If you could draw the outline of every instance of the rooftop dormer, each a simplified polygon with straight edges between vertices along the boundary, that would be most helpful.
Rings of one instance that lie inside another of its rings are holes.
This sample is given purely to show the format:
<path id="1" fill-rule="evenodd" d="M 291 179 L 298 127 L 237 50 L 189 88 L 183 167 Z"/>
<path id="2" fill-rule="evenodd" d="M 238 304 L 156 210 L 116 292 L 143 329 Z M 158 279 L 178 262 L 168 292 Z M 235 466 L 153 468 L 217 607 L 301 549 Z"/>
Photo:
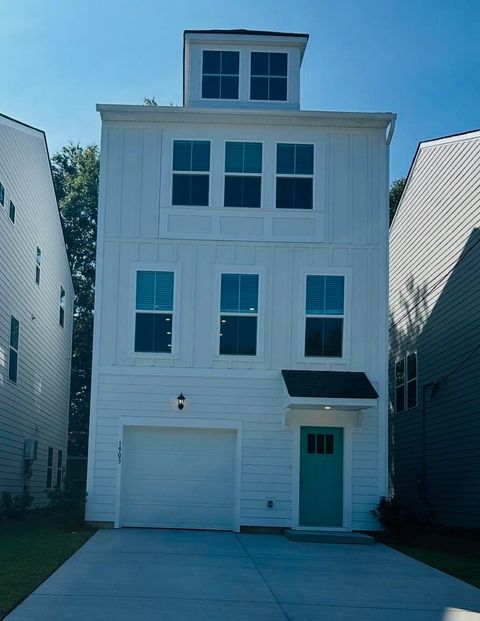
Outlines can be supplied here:
<path id="1" fill-rule="evenodd" d="M 220 107 L 288 109 L 300 109 L 300 68 L 308 39 L 308 34 L 242 30 L 185 30 L 184 35 L 184 106 L 189 107 Z"/>

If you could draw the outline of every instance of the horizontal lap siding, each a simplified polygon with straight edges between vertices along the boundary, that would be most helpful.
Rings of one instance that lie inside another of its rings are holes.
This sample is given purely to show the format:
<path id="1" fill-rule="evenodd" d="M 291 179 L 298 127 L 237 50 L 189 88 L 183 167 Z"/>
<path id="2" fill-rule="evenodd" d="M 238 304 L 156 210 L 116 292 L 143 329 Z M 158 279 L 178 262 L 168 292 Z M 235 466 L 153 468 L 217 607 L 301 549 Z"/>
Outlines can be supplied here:
<path id="1" fill-rule="evenodd" d="M 480 523 L 480 497 L 476 492 L 480 487 L 480 385 L 480 344 L 478 327 L 480 323 L 480 171 L 480 139 L 460 140 L 449 144 L 426 146 L 420 150 L 392 232 L 391 247 L 391 312 L 394 323 L 392 347 L 392 362 L 396 355 L 410 348 L 418 350 L 419 386 L 446 377 L 432 401 L 427 392 L 426 411 L 426 481 L 428 498 L 440 523 L 476 528 Z M 419 499 L 416 479 L 422 471 L 422 415 L 420 407 L 391 417 L 390 429 L 392 481 L 397 495 L 416 503 Z M 405 304 L 412 303 L 412 287 L 407 285 L 409 278 L 414 288 L 423 287 L 427 303 L 420 305 L 421 311 L 406 316 Z M 419 388 L 419 407 L 421 403 L 421 388 Z"/>
<path id="2" fill-rule="evenodd" d="M 0 208 L 0 490 L 17 494 L 21 492 L 24 481 L 23 447 L 25 438 L 37 439 L 38 443 L 38 458 L 33 464 L 29 487 L 37 505 L 45 502 L 46 471 L 48 446 L 54 447 L 54 464 L 53 475 L 55 481 L 58 450 L 63 450 L 63 468 L 66 464 L 71 343 L 73 291 L 61 226 L 43 136 L 28 129 L 20 129 L 12 123 L 0 118 L 0 182 L 5 186 L 5 206 Z M 20 334 L 18 370 L 18 383 L 14 384 L 8 379 L 10 320 L 12 314 L 20 321 Z M 65 289 L 67 301 L 64 330 L 58 324 L 60 285 Z M 37 245 L 42 252 L 40 287 L 35 282 L 35 262 Z M 16 206 L 15 226 L 9 219 L 8 214 L 10 198 Z"/>

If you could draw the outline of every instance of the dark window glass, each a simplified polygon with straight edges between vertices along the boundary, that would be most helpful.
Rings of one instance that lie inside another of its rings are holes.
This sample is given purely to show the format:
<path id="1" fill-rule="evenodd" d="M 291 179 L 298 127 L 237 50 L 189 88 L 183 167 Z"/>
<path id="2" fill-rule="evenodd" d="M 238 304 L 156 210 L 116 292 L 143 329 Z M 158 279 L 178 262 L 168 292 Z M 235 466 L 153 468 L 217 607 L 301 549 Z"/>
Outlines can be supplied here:
<path id="1" fill-rule="evenodd" d="M 405 407 L 405 398 L 404 385 L 402 385 L 396 388 L 396 412 L 400 412 L 404 411 Z"/>
<path id="2" fill-rule="evenodd" d="M 251 52 L 251 75 L 268 76 L 269 54 L 267 53 Z"/>
<path id="3" fill-rule="evenodd" d="M 135 340 L 135 352 L 156 352 L 171 353 L 172 327 L 173 314 L 136 313 Z"/>
<path id="4" fill-rule="evenodd" d="M 221 74 L 239 74 L 239 53 L 232 51 L 221 51 Z"/>
<path id="5" fill-rule="evenodd" d="M 395 365 L 395 380 L 396 386 L 404 385 L 405 381 L 405 363 L 403 357 L 402 359 L 397 361 Z"/>
<path id="6" fill-rule="evenodd" d="M 175 205 L 208 206 L 209 200 L 209 175 L 193 175 L 173 174 L 172 204 Z"/>
<path id="7" fill-rule="evenodd" d="M 313 145 L 305 144 L 297 144 L 281 143 L 277 145 L 277 174 L 294 175 L 313 175 Z"/>
<path id="8" fill-rule="evenodd" d="M 312 433 L 308 433 L 307 436 L 307 452 L 310 453 L 315 453 L 316 449 L 315 437 L 317 437 Z"/>
<path id="9" fill-rule="evenodd" d="M 287 53 L 267 53 L 251 52 L 251 59 L 250 98 L 256 100 L 287 101 Z"/>
<path id="10" fill-rule="evenodd" d="M 0 204 L 2 207 L 4 206 L 5 192 L 4 186 L 0 183 Z"/>
<path id="11" fill-rule="evenodd" d="M 203 74 L 220 74 L 220 63 L 221 53 L 218 51 L 203 51 Z"/>
<path id="12" fill-rule="evenodd" d="M 57 487 L 61 487 L 62 481 L 62 476 L 63 458 L 63 454 L 61 450 L 58 451 L 57 464 L 57 468 L 56 485 Z"/>
<path id="13" fill-rule="evenodd" d="M 238 99 L 238 77 L 228 76 L 222 76 L 221 78 L 220 99 Z"/>
<path id="14" fill-rule="evenodd" d="M 19 344 L 19 321 L 13 316 L 11 316 L 11 320 L 10 341 L 10 346 L 17 350 L 18 350 Z"/>
<path id="15" fill-rule="evenodd" d="M 269 78 L 269 100 L 274 101 L 285 101 L 287 98 L 287 80 L 284 78 Z"/>
<path id="16" fill-rule="evenodd" d="M 41 252 L 40 248 L 37 247 L 36 254 L 36 268 L 35 279 L 37 284 L 39 285 L 40 283 L 41 263 Z"/>
<path id="17" fill-rule="evenodd" d="M 222 315 L 220 323 L 220 354 L 231 355 L 256 355 L 257 327 L 257 317 L 247 316 L 234 316 Z"/>
<path id="18" fill-rule="evenodd" d="M 269 56 L 270 67 L 269 68 L 269 74 L 272 76 L 287 76 L 287 53 L 270 53 Z"/>
<path id="19" fill-rule="evenodd" d="M 234 176 L 225 176 L 224 206 L 229 207 L 260 207 L 261 201 L 261 177 Z"/>
<path id="20" fill-rule="evenodd" d="M 319 318 L 307 317 L 306 321 L 305 342 L 305 356 L 342 357 L 343 326 L 343 319 L 323 318 Z"/>
<path id="21" fill-rule="evenodd" d="M 312 179 L 300 178 L 277 177 L 276 194 L 276 207 L 290 209 L 312 209 L 313 202 Z"/>
<path id="22" fill-rule="evenodd" d="M 53 448 L 49 446 L 48 451 L 47 472 L 47 477 L 46 486 L 48 489 L 52 487 L 52 482 L 53 460 Z"/>
<path id="23" fill-rule="evenodd" d="M 173 152 L 173 170 L 178 171 L 207 172 L 210 168 L 210 141 L 204 141 L 175 140 Z"/>
<path id="24" fill-rule="evenodd" d="M 258 274 L 242 274 L 228 273 L 221 276 L 221 312 L 226 313 L 256 313 L 258 309 Z"/>
<path id="25" fill-rule="evenodd" d="M 14 349 L 10 348 L 9 359 L 9 378 L 12 382 L 17 383 L 18 367 L 18 353 Z"/>
<path id="26" fill-rule="evenodd" d="M 9 213 L 9 217 L 14 224 L 15 221 L 16 213 L 16 209 L 14 204 L 11 200 L 10 202 Z"/>
<path id="27" fill-rule="evenodd" d="M 269 93 L 268 84 L 268 78 L 258 77 L 252 77 L 250 87 L 250 98 L 253 100 L 268 100 L 268 91 Z"/>
<path id="28" fill-rule="evenodd" d="M 326 451 L 325 449 L 326 454 L 333 454 L 334 452 L 334 438 L 333 434 L 326 434 Z"/>
<path id="29" fill-rule="evenodd" d="M 238 99 L 239 71 L 239 53 L 228 51 L 203 51 L 203 58 L 202 91 L 202 98 L 225 99 Z"/>
<path id="30" fill-rule="evenodd" d="M 325 437 L 324 434 L 317 434 L 316 439 L 316 452 L 319 454 L 323 454 L 325 449 L 324 448 L 324 441 Z"/>
<path id="31" fill-rule="evenodd" d="M 407 385 L 407 408 L 413 408 L 417 406 L 417 380 L 410 380 Z"/>
<path id="32" fill-rule="evenodd" d="M 407 355 L 406 359 L 407 365 L 407 381 L 415 379 L 417 374 L 417 356 L 416 351 Z"/>
<path id="33" fill-rule="evenodd" d="M 65 292 L 62 286 L 60 289 L 59 314 L 59 323 L 61 327 L 64 327 L 65 315 Z"/>
<path id="34" fill-rule="evenodd" d="M 306 314 L 321 315 L 342 315 L 344 312 L 344 277 L 331 275 L 327 276 L 323 275 L 308 275 L 306 281 Z"/>
<path id="35" fill-rule="evenodd" d="M 202 78 L 202 97 L 216 99 L 220 98 L 220 76 L 207 76 L 205 74 Z"/>
<path id="36" fill-rule="evenodd" d="M 262 143 L 227 142 L 225 152 L 225 172 L 230 173 L 262 173 Z"/>

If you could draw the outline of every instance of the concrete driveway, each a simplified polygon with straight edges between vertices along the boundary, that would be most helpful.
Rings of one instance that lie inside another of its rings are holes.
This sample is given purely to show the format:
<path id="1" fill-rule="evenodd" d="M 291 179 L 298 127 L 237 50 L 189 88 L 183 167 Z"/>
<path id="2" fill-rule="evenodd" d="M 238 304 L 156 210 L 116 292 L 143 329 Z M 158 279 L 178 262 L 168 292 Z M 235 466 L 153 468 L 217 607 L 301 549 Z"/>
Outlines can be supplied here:
<path id="1" fill-rule="evenodd" d="M 480 590 L 381 545 L 368 546 L 300 543 L 290 541 L 281 536 L 236 534 L 218 531 L 101 530 L 7 617 L 8 621 L 167 621 L 241 621 L 319 620 L 334 621 L 461 621 L 480 620 Z"/>

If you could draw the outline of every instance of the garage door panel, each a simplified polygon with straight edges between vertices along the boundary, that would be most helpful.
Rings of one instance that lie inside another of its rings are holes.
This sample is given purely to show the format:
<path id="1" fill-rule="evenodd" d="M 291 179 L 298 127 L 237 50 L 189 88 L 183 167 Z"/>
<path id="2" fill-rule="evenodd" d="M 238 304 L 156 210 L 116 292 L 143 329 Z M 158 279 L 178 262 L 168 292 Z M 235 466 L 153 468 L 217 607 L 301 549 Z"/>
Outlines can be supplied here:
<path id="1" fill-rule="evenodd" d="M 125 431 L 122 467 L 121 523 L 125 526 L 145 526 L 232 529 L 233 525 L 236 441 L 236 432 L 231 430 L 130 428 Z"/>

